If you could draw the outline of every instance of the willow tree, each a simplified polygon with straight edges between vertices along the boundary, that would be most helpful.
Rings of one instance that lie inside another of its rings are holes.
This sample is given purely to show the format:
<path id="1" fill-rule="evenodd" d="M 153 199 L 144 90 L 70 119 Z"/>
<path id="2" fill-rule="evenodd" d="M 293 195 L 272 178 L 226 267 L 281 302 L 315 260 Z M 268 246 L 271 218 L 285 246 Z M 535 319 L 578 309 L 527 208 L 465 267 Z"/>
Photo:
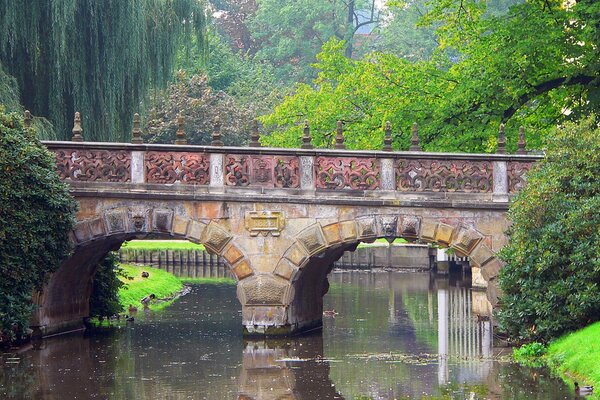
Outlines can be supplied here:
<path id="1" fill-rule="evenodd" d="M 69 139 L 74 110 L 82 112 L 86 140 L 107 141 L 123 140 L 127 138 L 133 113 L 138 110 L 147 90 L 152 86 L 164 84 L 171 75 L 172 62 L 178 48 L 193 37 L 200 44 L 205 44 L 206 9 L 204 0 L 53 0 L 29 2 L 22 0 L 0 1 L 0 62 L 18 82 L 22 104 L 36 115 L 46 117 L 53 123 L 59 139 Z"/>

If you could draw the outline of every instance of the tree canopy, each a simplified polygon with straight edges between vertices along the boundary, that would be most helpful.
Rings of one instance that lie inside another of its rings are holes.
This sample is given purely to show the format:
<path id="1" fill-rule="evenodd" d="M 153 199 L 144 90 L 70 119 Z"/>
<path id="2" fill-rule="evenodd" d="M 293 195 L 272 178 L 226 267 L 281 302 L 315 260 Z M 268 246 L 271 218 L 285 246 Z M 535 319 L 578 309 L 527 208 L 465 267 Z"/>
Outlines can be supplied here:
<path id="1" fill-rule="evenodd" d="M 15 114 L 6 114 L 0 105 L 0 209 L 0 290 L 0 341 L 20 335 L 27 328 L 32 309 L 32 294 L 41 287 L 48 272 L 54 271 L 70 250 L 70 242 L 68 236 L 74 222 L 75 201 L 71 197 L 65 184 L 61 183 L 56 171 L 54 155 L 38 142 L 31 128 L 24 128 L 21 119 Z"/>
<path id="2" fill-rule="evenodd" d="M 486 0 L 450 1 L 434 1 L 420 22 L 435 28 L 438 45 L 430 59 L 410 61 L 393 54 L 374 52 L 359 60 L 344 58 L 344 43 L 332 40 L 325 44 L 314 67 L 320 72 L 312 85 L 302 84 L 262 121 L 275 132 L 264 140 L 265 144 L 280 146 L 295 146 L 299 144 L 301 121 L 309 119 L 316 145 L 332 147 L 336 119 L 344 121 L 348 145 L 352 148 L 380 148 L 382 141 L 381 126 L 389 119 L 394 127 L 395 148 L 407 149 L 412 122 L 418 122 L 420 136 L 426 150 L 467 151 L 493 151 L 499 123 L 506 123 L 510 148 L 515 148 L 519 125 L 525 125 L 530 146 L 539 148 L 545 137 L 561 122 L 578 119 L 598 109 L 600 98 L 600 50 L 599 46 L 600 4 L 589 0 L 581 0 L 567 7 L 559 0 L 546 1 L 532 0 L 511 5 L 506 13 L 486 12 Z"/>
<path id="3" fill-rule="evenodd" d="M 129 135 L 133 113 L 138 111 L 149 87 L 165 83 L 172 75 L 172 64 L 175 53 L 185 38 L 195 38 L 200 47 L 204 49 L 206 20 L 204 0 L 109 0 L 100 2 L 93 0 L 50 0 L 33 2 L 13 1 L 0 1 L 0 60 L 9 74 L 16 78 L 21 94 L 21 103 L 35 115 L 48 118 L 54 126 L 57 139 L 70 139 L 74 110 L 82 113 L 86 140 L 106 141 L 111 140 L 126 140 Z"/>
<path id="4" fill-rule="evenodd" d="M 507 264 L 500 272 L 500 285 L 504 292 L 499 313 L 500 324 L 504 331 L 517 340 L 536 340 L 546 342 L 566 332 L 578 329 L 600 319 L 600 211 L 600 127 L 590 118 L 578 125 L 569 123 L 555 132 L 549 142 L 545 158 L 528 175 L 528 184 L 517 196 L 510 209 L 509 215 L 513 223 L 509 231 L 510 242 L 500 254 Z"/>

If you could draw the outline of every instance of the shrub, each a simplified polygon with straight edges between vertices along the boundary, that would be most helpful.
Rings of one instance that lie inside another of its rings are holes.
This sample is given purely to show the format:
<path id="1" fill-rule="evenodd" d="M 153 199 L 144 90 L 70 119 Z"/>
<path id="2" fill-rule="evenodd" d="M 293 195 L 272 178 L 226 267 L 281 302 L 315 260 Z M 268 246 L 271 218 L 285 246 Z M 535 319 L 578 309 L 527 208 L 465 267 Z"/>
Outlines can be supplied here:
<path id="1" fill-rule="evenodd" d="M 545 158 L 528 175 L 528 185 L 517 195 L 508 213 L 513 223 L 509 231 L 510 241 L 500 254 L 507 264 L 500 274 L 500 284 L 504 294 L 501 298 L 502 305 L 499 314 L 500 325 L 513 339 L 524 341 L 535 340 L 545 342 L 568 331 L 576 330 L 600 318 L 600 131 L 591 118 L 578 124 L 569 124 L 558 130 L 548 144 Z"/>
<path id="2" fill-rule="evenodd" d="M 94 276 L 92 293 L 89 300 L 91 317 L 99 317 L 112 316 L 124 310 L 119 301 L 118 291 L 124 284 L 119 278 L 120 275 L 126 277 L 123 269 L 118 265 L 118 257 L 116 253 L 110 252 L 98 266 L 97 270 Z"/>
<path id="3" fill-rule="evenodd" d="M 24 128 L 21 119 L 15 114 L 6 114 L 0 104 L 0 339 L 13 339 L 23 334 L 33 309 L 32 296 L 35 290 L 40 290 L 48 273 L 57 269 L 60 262 L 70 252 L 68 234 L 73 226 L 76 203 L 69 194 L 67 186 L 60 181 L 56 172 L 54 156 L 36 139 L 32 131 Z"/>

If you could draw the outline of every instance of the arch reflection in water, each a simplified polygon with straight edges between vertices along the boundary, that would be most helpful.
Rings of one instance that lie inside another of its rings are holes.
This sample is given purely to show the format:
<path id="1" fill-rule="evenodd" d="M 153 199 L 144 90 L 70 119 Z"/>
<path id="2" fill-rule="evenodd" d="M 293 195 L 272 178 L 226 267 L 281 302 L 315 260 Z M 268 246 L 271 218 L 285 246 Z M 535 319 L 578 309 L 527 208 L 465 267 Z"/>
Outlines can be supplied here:
<path id="1" fill-rule="evenodd" d="M 329 362 L 323 358 L 323 342 L 321 334 L 299 339 L 281 340 L 245 341 L 242 369 L 239 381 L 239 390 L 238 400 L 304 399 L 308 400 L 329 399 L 344 399 L 337 391 L 329 378 Z"/>

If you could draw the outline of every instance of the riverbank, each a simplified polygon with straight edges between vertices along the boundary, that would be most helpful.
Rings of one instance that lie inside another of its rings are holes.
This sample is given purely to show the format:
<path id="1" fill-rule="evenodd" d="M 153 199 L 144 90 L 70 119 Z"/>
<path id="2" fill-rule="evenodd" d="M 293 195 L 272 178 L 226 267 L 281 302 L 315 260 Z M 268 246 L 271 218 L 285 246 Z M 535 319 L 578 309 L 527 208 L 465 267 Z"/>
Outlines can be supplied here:
<path id="1" fill-rule="evenodd" d="M 141 299 L 153 293 L 157 299 L 167 299 L 171 300 L 184 288 L 184 283 L 172 274 L 168 272 L 146 266 L 138 266 L 126 264 L 119 265 L 131 279 L 120 277 L 121 281 L 126 284 L 118 292 L 119 300 L 124 309 L 124 312 L 128 312 L 130 305 L 139 309 L 144 308 Z M 167 301 L 155 301 L 150 304 L 149 308 L 153 310 L 161 309 L 167 306 L 171 302 Z M 142 277 L 142 272 L 148 272 L 148 278 Z"/>
<path id="2" fill-rule="evenodd" d="M 574 381 L 578 381 L 580 385 L 591 385 L 595 387 L 594 395 L 590 398 L 600 398 L 600 322 L 595 323 L 575 332 L 565 335 L 554 341 L 549 345 L 544 359 L 553 372 L 557 373 L 572 386 Z"/>

